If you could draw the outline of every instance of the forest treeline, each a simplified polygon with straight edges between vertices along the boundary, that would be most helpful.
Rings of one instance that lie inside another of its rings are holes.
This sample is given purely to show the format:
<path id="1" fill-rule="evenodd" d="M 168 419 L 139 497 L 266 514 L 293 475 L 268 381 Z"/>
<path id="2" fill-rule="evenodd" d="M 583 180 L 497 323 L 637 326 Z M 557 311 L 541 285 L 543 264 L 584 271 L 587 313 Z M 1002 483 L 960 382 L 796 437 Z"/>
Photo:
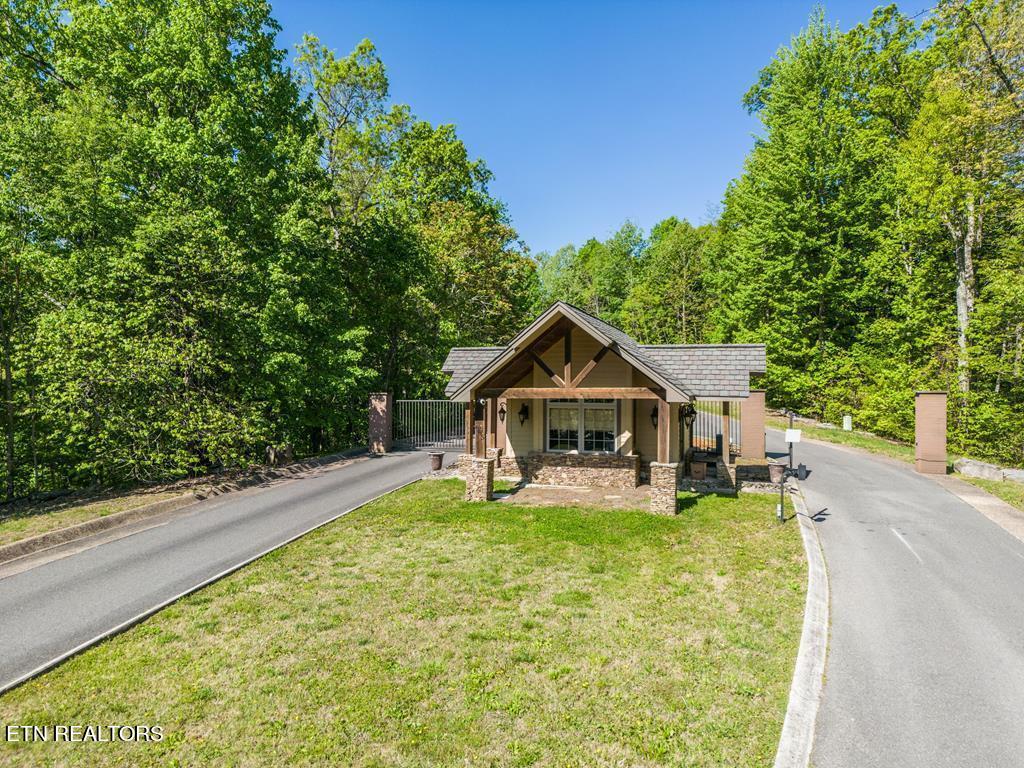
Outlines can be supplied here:
<path id="1" fill-rule="evenodd" d="M 610 238 L 538 256 L 542 296 L 568 298 L 650 342 L 766 342 L 769 366 L 765 383 L 771 403 L 835 422 L 849 412 L 859 427 L 904 440 L 913 440 L 914 392 L 931 389 L 949 390 L 951 450 L 1015 465 L 1024 465 L 1024 4 L 1017 0 L 949 1 L 914 19 L 891 7 L 877 9 L 870 20 L 843 33 L 819 13 L 760 73 L 742 101 L 763 126 L 739 178 L 728 187 L 716 219 L 699 227 L 672 218 L 658 223 L 647 237 L 629 222 Z"/>
<path id="2" fill-rule="evenodd" d="M 957 449 L 1016 464 L 1024 460 L 1022 158 L 1024 14 L 1019 2 L 946 2 L 917 19 L 886 8 L 845 34 L 818 15 L 762 71 L 743 101 L 765 126 L 715 220 L 697 227 L 671 217 L 646 233 L 628 223 L 610 238 L 531 257 L 503 204 L 489 192 L 490 170 L 470 155 L 452 125 L 433 125 L 390 98 L 385 67 L 370 41 L 341 57 L 309 36 L 291 53 L 276 47 L 277 25 L 263 0 L 6 0 L 0 7 L 0 345 L 4 497 L 85 484 L 158 481 L 261 461 L 268 447 L 292 446 L 298 455 L 329 451 L 365 441 L 367 392 L 386 389 L 406 397 L 437 396 L 444 382 L 439 366 L 450 346 L 504 342 L 550 299 L 567 298 L 649 342 L 764 341 L 769 349 L 771 401 L 831 419 L 850 411 L 863 426 L 900 438 L 911 434 L 913 390 L 948 387 L 954 394 L 951 433 Z"/>
<path id="3" fill-rule="evenodd" d="M 500 202 L 488 193 L 489 169 L 469 156 L 452 125 L 432 125 L 389 99 L 385 68 L 369 41 L 340 58 L 309 36 L 295 53 L 279 50 L 268 3 L 258 0 L 5 0 L 0 9 L 0 348 L 3 371 L 4 496 L 84 484 L 160 480 L 263 460 L 267 447 L 293 446 L 297 455 L 317 453 L 365 442 L 367 391 L 387 389 L 407 397 L 436 392 L 442 380 L 439 367 L 449 346 L 491 342 L 521 325 L 535 297 L 535 269 Z"/>

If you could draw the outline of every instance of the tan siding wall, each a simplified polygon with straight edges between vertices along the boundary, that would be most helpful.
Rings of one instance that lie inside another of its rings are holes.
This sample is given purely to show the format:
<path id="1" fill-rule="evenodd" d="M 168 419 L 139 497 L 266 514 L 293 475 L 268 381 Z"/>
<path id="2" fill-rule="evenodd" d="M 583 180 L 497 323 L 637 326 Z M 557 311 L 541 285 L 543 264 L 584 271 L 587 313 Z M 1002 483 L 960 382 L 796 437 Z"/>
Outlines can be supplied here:
<path id="1" fill-rule="evenodd" d="M 533 423 L 537 414 L 533 400 L 508 399 L 507 406 L 506 429 L 507 433 L 506 448 L 506 456 L 525 456 L 533 447 Z M 529 419 L 524 425 L 520 425 L 518 413 L 524 401 L 530 406 Z M 515 386 L 523 387 L 532 385 L 532 375 L 527 375 Z"/>
<path id="2" fill-rule="evenodd" d="M 653 400 L 636 400 L 635 405 L 636 433 L 636 449 L 643 460 L 653 461 L 657 459 L 657 439 L 656 428 L 652 426 L 650 416 L 651 411 L 657 402 Z"/>
<path id="3" fill-rule="evenodd" d="M 619 414 L 619 452 L 624 455 L 634 454 L 639 450 L 645 459 L 656 459 L 656 436 L 650 425 L 649 414 L 653 401 L 643 401 L 637 406 L 629 399 L 621 402 Z M 530 418 L 524 427 L 520 427 L 517 414 L 523 400 L 509 400 L 507 456 L 525 456 L 530 450 L 543 450 L 545 445 L 545 401 L 541 399 L 526 400 L 530 407 Z M 653 386 L 652 382 L 615 354 L 610 352 L 600 361 L 581 386 L 603 387 L 622 386 Z M 588 334 L 578 329 L 574 329 L 572 339 L 573 376 L 577 375 L 600 349 L 600 343 Z M 563 343 L 560 339 L 540 357 L 560 377 L 564 367 Z M 555 385 L 539 366 L 534 365 L 532 376 L 528 375 L 516 386 L 551 387 Z M 634 421 L 634 408 L 641 417 Z M 673 410 L 673 418 L 677 417 L 677 410 Z"/>
<path id="4" fill-rule="evenodd" d="M 656 427 L 652 426 L 650 416 L 651 410 L 657 406 L 657 400 L 636 400 L 636 445 L 641 458 L 648 461 L 657 461 L 657 432 Z M 679 404 L 670 403 L 669 435 L 669 462 L 676 462 L 680 460 L 679 436 L 679 424 L 678 420 Z"/>
<path id="5" fill-rule="evenodd" d="M 634 426 L 634 400 L 620 400 L 619 425 L 620 434 L 619 437 L 620 442 L 619 449 L 621 454 L 626 455 L 633 455 L 635 451 Z"/>

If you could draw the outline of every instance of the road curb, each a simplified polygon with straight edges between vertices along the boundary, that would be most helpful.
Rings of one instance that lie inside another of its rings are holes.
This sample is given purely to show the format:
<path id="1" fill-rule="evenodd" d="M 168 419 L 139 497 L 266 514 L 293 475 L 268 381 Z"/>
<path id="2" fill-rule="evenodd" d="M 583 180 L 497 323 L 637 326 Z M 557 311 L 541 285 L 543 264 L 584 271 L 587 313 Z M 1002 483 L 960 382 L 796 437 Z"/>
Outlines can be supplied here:
<path id="1" fill-rule="evenodd" d="M 375 501 L 423 479 L 419 474 L 412 479 L 362 502 L 310 527 L 295 535 L 244 560 L 168 598 L 114 627 L 103 632 L 13 680 L 0 684 L 0 696 L 56 667 L 71 658 L 103 641 L 122 633 L 178 601 L 230 575 L 263 557 Z"/>
<path id="2" fill-rule="evenodd" d="M 808 564 L 808 583 L 802 634 L 782 732 L 774 764 L 775 768 L 807 768 L 813 744 L 815 724 L 820 702 L 827 650 L 829 619 L 829 586 L 824 557 L 815 524 L 809 514 L 798 485 L 791 497 L 794 505 Z"/>
<path id="3" fill-rule="evenodd" d="M 151 517 L 180 509 L 208 498 L 241 490 L 274 480 L 287 479 L 316 468 L 354 457 L 366 452 L 365 447 L 299 462 L 282 467 L 263 470 L 247 477 L 193 490 L 171 499 L 166 499 L 79 523 L 0 546 L 0 565 L 4 565 L 20 558 Z"/>

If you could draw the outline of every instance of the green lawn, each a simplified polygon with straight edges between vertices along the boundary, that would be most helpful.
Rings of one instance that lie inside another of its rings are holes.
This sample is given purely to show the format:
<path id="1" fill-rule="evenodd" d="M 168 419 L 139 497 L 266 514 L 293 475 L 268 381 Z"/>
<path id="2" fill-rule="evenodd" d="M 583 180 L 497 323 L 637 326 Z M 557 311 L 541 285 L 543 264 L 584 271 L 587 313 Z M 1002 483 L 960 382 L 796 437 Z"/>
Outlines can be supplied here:
<path id="1" fill-rule="evenodd" d="M 0 506 L 0 546 L 73 525 L 158 501 L 183 495 L 183 489 L 158 492 L 139 492 L 97 501 L 58 501 L 31 505 L 21 502 L 7 512 Z"/>
<path id="2" fill-rule="evenodd" d="M 832 429 L 796 422 L 793 427 L 800 429 L 804 437 L 858 448 L 904 461 L 913 463 L 915 458 L 914 446 L 895 442 L 871 434 L 855 431 L 846 431 L 839 428 Z M 766 422 L 768 427 L 783 430 L 788 427 L 788 420 L 776 417 L 767 417 Z"/>
<path id="3" fill-rule="evenodd" d="M 770 763 L 777 745 L 800 634 L 806 571 L 797 524 L 774 522 L 774 496 L 686 497 L 674 519 L 636 512 L 463 503 L 460 480 L 421 481 L 357 511 L 158 614 L 150 620 L 0 698 L 0 723 L 161 724 L 168 738 L 158 744 L 0 744 L 0 765 L 119 765 L 570 766 L 762 766 Z"/>
<path id="4" fill-rule="evenodd" d="M 956 476 L 981 488 L 1023 511 L 1024 511 L 1024 485 L 1011 481 L 997 481 L 958 475 Z"/>

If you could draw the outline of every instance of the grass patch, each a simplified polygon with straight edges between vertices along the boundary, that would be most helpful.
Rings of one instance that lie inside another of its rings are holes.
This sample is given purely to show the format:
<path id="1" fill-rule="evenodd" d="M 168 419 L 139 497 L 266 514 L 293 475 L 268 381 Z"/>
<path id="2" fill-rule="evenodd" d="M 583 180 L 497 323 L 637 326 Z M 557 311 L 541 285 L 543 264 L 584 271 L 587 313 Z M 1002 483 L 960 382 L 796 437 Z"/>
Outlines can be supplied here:
<path id="1" fill-rule="evenodd" d="M 182 495 L 183 489 L 163 492 L 143 492 L 90 502 L 76 501 L 72 502 L 60 501 L 31 505 L 21 502 L 12 506 L 10 511 L 0 510 L 0 546 L 8 544 L 45 533 L 166 499 Z"/>
<path id="2" fill-rule="evenodd" d="M 793 427 L 800 429 L 803 437 L 857 448 L 911 463 L 916 459 L 914 446 L 889 440 L 872 434 L 856 431 L 847 431 L 837 428 L 833 429 L 796 422 Z M 776 417 L 766 417 L 766 426 L 781 430 L 788 428 L 788 420 Z"/>
<path id="3" fill-rule="evenodd" d="M 158 744 L 3 744 L 1 765 L 131 765 L 561 766 L 770 765 L 777 744 L 800 634 L 806 572 L 797 526 L 773 521 L 774 496 L 701 497 L 675 518 L 630 511 L 463 503 L 460 480 L 422 481 L 395 492 L 265 558 L 0 699 L 0 723 L 138 723 L 163 726 L 167 738 Z"/>
<path id="4" fill-rule="evenodd" d="M 1024 485 L 1011 481 L 997 481 L 960 475 L 956 475 L 961 479 L 983 489 L 1024 512 Z"/>

